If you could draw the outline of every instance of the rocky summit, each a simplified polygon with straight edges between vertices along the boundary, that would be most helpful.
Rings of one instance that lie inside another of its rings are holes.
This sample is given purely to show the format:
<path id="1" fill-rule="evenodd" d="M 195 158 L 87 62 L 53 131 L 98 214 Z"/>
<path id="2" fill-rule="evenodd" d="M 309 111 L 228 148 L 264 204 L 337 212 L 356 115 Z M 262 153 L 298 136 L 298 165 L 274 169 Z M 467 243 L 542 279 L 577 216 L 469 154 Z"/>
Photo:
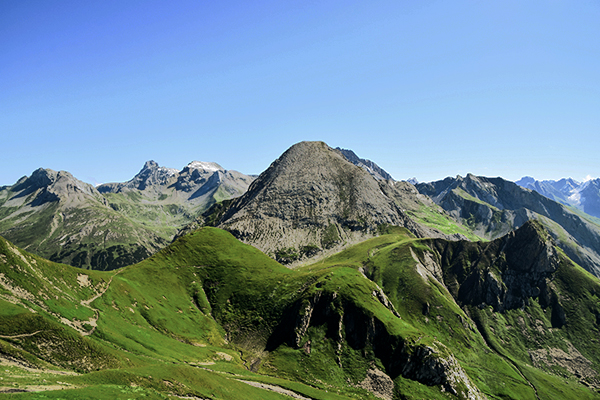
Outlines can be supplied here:
<path id="1" fill-rule="evenodd" d="M 381 227 L 392 226 L 406 227 L 417 236 L 446 237 L 442 232 L 414 222 L 402 209 L 403 193 L 399 186 L 410 184 L 376 180 L 369 171 L 348 161 L 342 153 L 331 148 L 322 142 L 301 142 L 291 147 L 251 184 L 247 193 L 232 202 L 214 225 L 231 232 L 237 237 L 284 262 L 294 261 L 329 249 L 342 247 L 376 235 Z M 416 191 L 411 195 L 416 202 Z"/>

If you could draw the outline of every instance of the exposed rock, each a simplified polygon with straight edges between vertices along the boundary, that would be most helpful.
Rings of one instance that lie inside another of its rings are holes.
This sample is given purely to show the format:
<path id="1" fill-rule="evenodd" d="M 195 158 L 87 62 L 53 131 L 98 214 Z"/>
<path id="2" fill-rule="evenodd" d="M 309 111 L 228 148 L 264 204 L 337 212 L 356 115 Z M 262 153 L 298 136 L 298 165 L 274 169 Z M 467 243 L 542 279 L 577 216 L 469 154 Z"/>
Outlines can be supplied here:
<path id="1" fill-rule="evenodd" d="M 133 192 L 139 194 L 146 204 L 167 205 L 173 204 L 183 208 L 188 214 L 193 215 L 187 222 L 204 211 L 211 205 L 222 200 L 237 197 L 244 193 L 254 178 L 232 170 L 226 170 L 217 163 L 193 161 L 186 166 L 180 171 L 175 169 L 162 167 L 153 161 L 148 161 L 137 175 L 128 182 L 120 183 L 109 183 L 98 186 L 98 190 L 102 193 L 124 194 Z"/>
<path id="2" fill-rule="evenodd" d="M 344 156 L 347 160 L 353 164 L 362 168 L 370 174 L 376 179 L 381 180 L 393 180 L 392 176 L 387 172 L 377 165 L 377 164 L 370 160 L 360 158 L 351 150 L 338 148 L 334 149 Z"/>
<path id="3" fill-rule="evenodd" d="M 393 396 L 394 383 L 390 377 L 382 371 L 375 368 L 372 368 L 368 370 L 365 378 L 358 386 L 362 388 L 371 392 L 378 397 L 387 400 L 392 400 Z"/>
<path id="4" fill-rule="evenodd" d="M 283 259 L 300 260 L 305 257 L 301 250 L 305 248 L 324 250 L 339 249 L 347 245 L 376 235 L 378 226 L 386 224 L 406 227 L 417 236 L 447 237 L 439 232 L 419 225 L 412 221 L 399 205 L 401 195 L 394 182 L 376 180 L 365 170 L 350 163 L 337 151 L 332 149 L 322 142 L 301 142 L 291 147 L 252 183 L 247 193 L 232 202 L 230 206 L 214 224 L 233 233 L 238 238 L 275 257 L 280 252 L 286 255 L 293 255 L 297 253 L 297 257 L 279 257 Z M 398 185 L 411 185 L 404 182 Z"/>
<path id="5" fill-rule="evenodd" d="M 279 325 L 270 336 L 266 350 L 270 351 L 285 343 L 294 348 L 303 348 L 307 340 L 305 336 L 310 326 L 324 326 L 327 337 L 339 342 L 345 341 L 353 349 L 372 349 L 375 356 L 380 359 L 385 368 L 385 372 L 371 370 L 361 385 L 368 385 L 374 393 L 382 398 L 391 398 L 392 380 L 400 375 L 430 386 L 436 385 L 455 395 L 470 399 L 484 399 L 485 397 L 473 383 L 449 350 L 441 342 L 435 341 L 433 346 L 427 346 L 406 341 L 400 336 L 390 334 L 382 321 L 371 315 L 367 314 L 353 302 L 344 300 L 331 293 L 319 293 L 310 298 L 299 300 L 287 310 Z"/>
<path id="6" fill-rule="evenodd" d="M 582 182 L 578 182 L 571 178 L 564 178 L 557 181 L 551 180 L 538 181 L 531 177 L 525 177 L 516 182 L 520 187 L 535 191 L 548 198 L 566 205 L 573 206 L 594 217 L 600 217 L 600 179 L 593 179 Z"/>
<path id="7" fill-rule="evenodd" d="M 20 179 L 15 185 L 1 188 L 0 197 L 4 199 L 0 206 L 0 210 L 4 216 L 0 221 L 0 234 L 25 249 L 52 260 L 86 268 L 112 269 L 135 263 L 147 257 L 168 243 L 151 230 L 134 223 L 111 208 L 105 198 L 91 185 L 76 179 L 68 172 L 40 168 L 32 173 L 31 177 Z"/>
<path id="8" fill-rule="evenodd" d="M 450 291 L 460 304 L 468 304 L 478 306 L 490 305 L 497 311 L 519 308 L 527 304 L 530 298 L 540 298 L 542 307 L 552 306 L 554 311 L 560 308 L 558 298 L 550 304 L 551 294 L 549 283 L 553 273 L 558 269 L 559 257 L 552 240 L 537 222 L 531 221 L 519 229 L 501 238 L 488 243 L 452 242 L 433 240 L 429 243 L 442 257 L 441 261 L 446 267 L 444 280 Z"/>
<path id="9" fill-rule="evenodd" d="M 23 177 L 14 185 L 0 188 L 0 234 L 21 247 L 51 260 L 79 267 L 103 270 L 113 269 L 137 263 L 164 247 L 174 236 L 178 228 L 184 227 L 215 202 L 238 196 L 245 192 L 253 178 L 234 171 L 227 171 L 215 163 L 192 162 L 181 171 L 159 166 L 155 161 L 148 161 L 137 175 L 129 182 L 104 184 L 97 188 L 76 179 L 68 172 L 39 168 L 29 177 Z"/>
<path id="10" fill-rule="evenodd" d="M 583 356 L 571 343 L 567 342 L 568 352 L 566 352 L 562 349 L 558 348 L 553 348 L 530 350 L 529 352 L 533 365 L 538 368 L 544 369 L 548 367 L 557 366 L 564 368 L 571 374 L 583 380 L 597 388 L 600 387 L 600 380 L 598 380 L 598 374 L 592 367 L 592 362 Z"/>

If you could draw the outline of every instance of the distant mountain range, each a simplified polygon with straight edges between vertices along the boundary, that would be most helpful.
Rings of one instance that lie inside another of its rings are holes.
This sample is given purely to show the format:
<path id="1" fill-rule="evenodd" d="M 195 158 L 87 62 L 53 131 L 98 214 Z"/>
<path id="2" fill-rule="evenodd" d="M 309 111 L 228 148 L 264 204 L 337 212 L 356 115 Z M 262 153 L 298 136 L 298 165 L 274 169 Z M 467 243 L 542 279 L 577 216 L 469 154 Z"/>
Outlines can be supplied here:
<path id="1" fill-rule="evenodd" d="M 556 181 L 552 180 L 538 181 L 531 177 L 524 177 L 515 183 L 527 189 L 533 190 L 547 197 L 563 204 L 572 206 L 596 218 L 600 218 L 600 179 L 593 179 L 583 182 L 579 182 L 569 178 Z"/>
<path id="2" fill-rule="evenodd" d="M 227 171 L 215 163 L 192 162 L 181 171 L 158 166 L 154 161 L 149 161 L 133 179 L 127 182 L 100 185 L 96 188 L 77 179 L 67 172 L 39 168 L 29 177 L 23 177 L 13 185 L 0 187 L 0 234 L 17 245 L 49 259 L 79 267 L 103 270 L 118 268 L 141 261 L 168 244 L 179 229 L 186 225 L 215 202 L 241 195 L 254 178 L 234 171 Z"/>

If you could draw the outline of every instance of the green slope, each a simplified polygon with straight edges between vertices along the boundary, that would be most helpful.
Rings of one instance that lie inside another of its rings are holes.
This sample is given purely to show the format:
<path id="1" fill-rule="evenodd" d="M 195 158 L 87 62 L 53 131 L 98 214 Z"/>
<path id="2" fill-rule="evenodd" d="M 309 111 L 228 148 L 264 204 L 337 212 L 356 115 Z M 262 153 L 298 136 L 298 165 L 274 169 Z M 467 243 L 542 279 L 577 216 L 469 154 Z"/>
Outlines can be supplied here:
<path id="1" fill-rule="evenodd" d="M 14 398 L 172 398 L 176 396 L 221 399 L 252 398 L 290 398 L 282 394 L 246 383 L 267 385 L 315 399 L 384 398 L 410 399 L 461 398 L 483 396 L 500 399 L 594 398 L 597 394 L 579 382 L 595 385 L 591 377 L 579 377 L 550 361 L 533 363 L 530 352 L 545 349 L 556 356 L 559 348 L 568 353 L 575 347 L 593 371 L 599 370 L 595 334 L 598 330 L 599 282 L 561 255 L 560 267 L 553 273 L 553 292 L 572 301 L 561 301 L 567 323 L 553 327 L 552 307 L 543 307 L 534 297 L 524 308 L 500 311 L 465 303 L 448 282 L 459 263 L 473 273 L 491 266 L 475 262 L 476 255 L 494 251 L 496 244 L 417 240 L 404 229 L 390 229 L 391 233 L 366 241 L 320 262 L 291 271 L 254 248 L 237 241 L 228 232 L 205 227 L 186 236 L 141 263 L 111 272 L 88 271 L 50 262 L 26 253 L 0 238 L 0 393 L 10 390 L 45 390 L 7 395 Z M 449 248 L 455 257 L 439 251 L 440 246 L 462 246 Z"/>

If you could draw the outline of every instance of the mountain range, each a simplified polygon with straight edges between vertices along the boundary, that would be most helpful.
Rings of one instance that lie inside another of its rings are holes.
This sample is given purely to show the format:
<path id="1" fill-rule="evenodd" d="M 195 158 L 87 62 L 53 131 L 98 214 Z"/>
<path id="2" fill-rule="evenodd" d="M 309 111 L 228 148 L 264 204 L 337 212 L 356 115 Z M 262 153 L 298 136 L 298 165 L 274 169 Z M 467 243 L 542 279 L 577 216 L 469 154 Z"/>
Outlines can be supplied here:
<path id="1" fill-rule="evenodd" d="M 430 197 L 451 215 L 470 227 L 476 235 L 486 239 L 494 239 L 504 235 L 532 219 L 538 219 L 551 234 L 561 248 L 571 259 L 596 276 L 600 276 L 600 226 L 593 218 L 582 213 L 577 213 L 565 206 L 533 191 L 525 189 L 515 183 L 499 178 L 478 177 L 470 174 L 465 177 L 447 178 L 441 181 L 416 184 L 419 192 Z"/>
<path id="2" fill-rule="evenodd" d="M 194 162 L 179 172 L 150 162 L 131 181 L 90 187 L 64 172 L 41 170 L 0 191 L 1 221 L 8 221 L 23 240 L 39 240 L 28 247 L 0 238 L 0 392 L 16 398 L 131 399 L 422 399 L 600 399 L 600 285 L 597 259 L 600 228 L 592 217 L 504 179 L 469 176 L 415 184 L 386 178 L 385 171 L 348 150 L 334 149 L 322 142 L 301 142 L 288 149 L 257 178 L 226 171 L 214 163 Z M 56 225 L 52 234 L 45 233 L 36 215 L 75 217 L 80 211 L 99 232 L 105 217 L 163 239 L 165 244 L 141 261 L 110 270 L 81 269 L 42 258 L 37 252 L 71 225 Z"/>
<path id="3" fill-rule="evenodd" d="M 154 161 L 149 161 L 133 179 L 124 183 L 106 184 L 95 187 L 76 179 L 68 172 L 40 168 L 27 177 L 23 177 L 13 185 L 0 187 L 0 234 L 17 245 L 49 259 L 79 267 L 103 270 L 114 269 L 139 262 L 165 246 L 172 240 L 178 229 L 186 225 L 212 204 L 244 193 L 254 178 L 234 171 L 227 171 L 215 163 L 192 162 L 181 171 L 158 166 Z"/>
<path id="4" fill-rule="evenodd" d="M 600 218 L 600 179 L 591 179 L 582 183 L 569 178 L 564 178 L 557 181 L 552 180 L 538 181 L 531 177 L 524 177 L 515 183 L 527 189 L 533 190 L 547 197 L 563 204 L 572 206 L 596 218 Z"/>

